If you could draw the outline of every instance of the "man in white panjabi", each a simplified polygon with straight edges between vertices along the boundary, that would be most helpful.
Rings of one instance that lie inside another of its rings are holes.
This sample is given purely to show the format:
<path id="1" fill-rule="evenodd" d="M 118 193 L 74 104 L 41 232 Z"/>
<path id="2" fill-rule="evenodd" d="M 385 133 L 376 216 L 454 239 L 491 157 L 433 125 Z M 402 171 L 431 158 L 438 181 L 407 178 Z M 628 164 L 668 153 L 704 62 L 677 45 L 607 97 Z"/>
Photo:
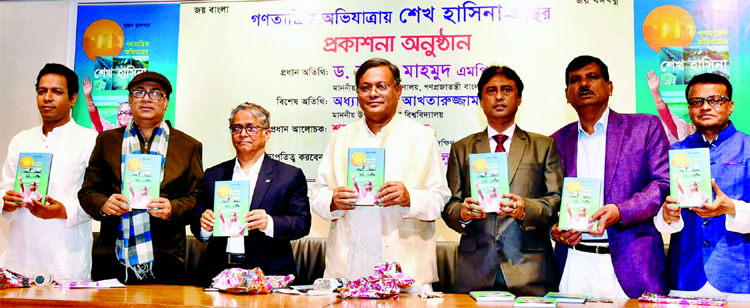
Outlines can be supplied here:
<path id="1" fill-rule="evenodd" d="M 353 246 L 364 244 L 353 242 L 352 233 L 363 226 L 351 223 L 358 192 L 347 186 L 348 148 L 384 148 L 386 152 L 385 167 L 385 184 L 379 187 L 378 202 L 384 205 L 376 209 L 380 216 L 382 235 L 378 236 L 383 241 L 368 244 L 382 245 L 382 261 L 397 261 L 405 274 L 415 279 L 415 285 L 408 291 L 414 294 L 432 290 L 430 285 L 438 280 L 436 260 L 435 220 L 439 219 L 444 205 L 451 194 L 448 188 L 434 130 L 396 113 L 402 89 L 398 67 L 384 59 L 373 58 L 360 65 L 356 73 L 357 95 L 365 118 L 350 124 L 334 133 L 321 161 L 315 183 L 312 187 L 311 203 L 313 211 L 324 219 L 332 222 L 327 242 L 325 277 L 335 277 L 353 280 L 362 277 L 348 277 L 347 268 L 357 267 L 357 264 L 347 264 L 347 258 Z"/>

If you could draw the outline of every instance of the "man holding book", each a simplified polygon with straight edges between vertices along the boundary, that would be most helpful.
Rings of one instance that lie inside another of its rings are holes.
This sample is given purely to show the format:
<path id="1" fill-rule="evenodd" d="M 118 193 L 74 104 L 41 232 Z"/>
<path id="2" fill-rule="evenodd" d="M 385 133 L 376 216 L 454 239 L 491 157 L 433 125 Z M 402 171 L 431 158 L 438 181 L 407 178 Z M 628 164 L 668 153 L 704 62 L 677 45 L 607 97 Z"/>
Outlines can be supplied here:
<path id="1" fill-rule="evenodd" d="M 522 100 L 523 83 L 515 71 L 508 67 L 489 66 L 481 75 L 478 85 L 478 95 L 488 123 L 487 129 L 464 138 L 452 145 L 448 165 L 447 181 L 453 194 L 441 215 L 448 226 L 461 234 L 453 291 L 463 293 L 479 290 L 509 291 L 516 295 L 533 295 L 542 296 L 558 288 L 551 243 L 547 232 L 557 216 L 560 204 L 560 193 L 563 181 L 561 164 L 555 141 L 548 137 L 524 131 L 515 124 L 515 117 Z M 497 196 L 497 187 L 489 187 L 491 198 L 484 199 L 478 185 L 479 196 L 471 196 L 472 184 L 470 177 L 470 154 L 500 152 L 507 152 L 510 193 Z M 499 203 L 499 211 L 485 213 L 488 207 L 498 208 L 496 204 L 488 204 L 492 199 Z"/>
<path id="2" fill-rule="evenodd" d="M 229 119 L 232 142 L 236 152 L 236 157 L 206 170 L 202 183 L 202 189 L 191 221 L 191 231 L 201 243 L 208 241 L 208 245 L 201 259 L 201 268 L 197 283 L 201 286 L 210 286 L 212 279 L 224 269 L 239 267 L 247 269 L 258 267 L 267 275 L 282 275 L 297 274 L 295 262 L 290 241 L 304 237 L 309 233 L 311 226 L 311 217 L 306 178 L 301 169 L 278 161 L 265 154 L 265 145 L 271 138 L 270 113 L 261 106 L 250 103 L 239 104 L 233 111 Z M 249 181 L 249 194 L 240 197 L 251 201 L 248 212 L 241 217 L 242 227 L 239 231 L 240 237 L 231 237 L 239 232 L 232 231 L 227 238 L 222 229 L 222 236 L 213 236 L 215 220 L 237 219 L 237 214 L 228 218 L 221 211 L 221 205 L 217 203 L 216 191 L 217 181 Z M 244 229 L 248 229 L 247 236 L 241 236 Z"/>
<path id="3" fill-rule="evenodd" d="M 128 85 L 129 97 L 133 118 L 126 126 L 102 132 L 98 137 L 86 171 L 83 185 L 78 194 L 82 207 L 95 219 L 101 221 L 100 244 L 93 252 L 92 280 L 116 278 L 123 283 L 183 284 L 185 226 L 189 221 L 200 187 L 200 181 L 203 175 L 201 143 L 171 126 L 169 122 L 164 120 L 164 114 L 169 105 L 169 98 L 173 87 L 167 78 L 157 72 L 144 72 L 135 76 Z M 153 167 L 161 182 L 159 196 L 150 200 L 146 210 L 131 208 L 130 201 L 124 195 L 123 176 L 126 172 L 125 156 L 131 154 L 145 154 L 161 156 Z"/>
<path id="4" fill-rule="evenodd" d="M 697 131 L 685 139 L 672 145 L 672 149 L 708 148 L 710 152 L 712 185 L 715 196 L 714 202 L 688 209 L 682 209 L 675 204 L 681 202 L 674 196 L 667 197 L 658 216 L 654 218 L 655 226 L 663 233 L 672 234 L 668 254 L 668 280 L 672 294 L 680 296 L 711 296 L 726 297 L 730 300 L 750 300 L 750 294 L 750 214 L 750 190 L 747 183 L 750 179 L 750 151 L 750 136 L 736 130 L 729 118 L 735 108 L 732 99 L 732 86 L 726 78 L 718 74 L 706 73 L 693 77 L 686 88 L 689 115 Z M 702 194 L 696 184 L 695 194 Z"/>
<path id="5" fill-rule="evenodd" d="M 357 96 L 365 117 L 338 130 L 332 135 L 318 170 L 316 181 L 312 188 L 312 207 L 314 212 L 331 223 L 326 249 L 326 263 L 325 277 L 357 279 L 362 277 L 348 277 L 348 268 L 362 267 L 362 262 L 347 265 L 347 257 L 356 245 L 373 248 L 376 255 L 370 257 L 384 261 L 395 261 L 401 264 L 404 273 L 417 281 L 408 292 L 417 293 L 431 290 L 431 283 L 438 280 L 436 258 L 435 224 L 450 193 L 443 175 L 443 168 L 435 131 L 397 113 L 402 89 L 399 68 L 385 59 L 374 58 L 363 63 L 356 72 Z M 371 218 L 379 222 L 383 232 L 376 234 L 365 234 L 378 240 L 365 243 L 355 242 L 351 232 L 367 232 L 364 227 L 351 223 L 353 214 L 360 213 L 354 205 L 359 193 L 347 185 L 350 148 L 381 148 L 385 150 L 384 175 L 385 184 L 379 187 L 378 202 L 384 207 L 375 209 L 379 216 Z"/>
<path id="6" fill-rule="evenodd" d="M 72 70 L 62 65 L 49 63 L 39 73 L 36 86 L 37 104 L 42 120 L 42 125 L 18 133 L 10 142 L 5 163 L 3 164 L 0 191 L 3 195 L 2 217 L 9 223 L 8 241 L 4 256 L 0 259 L 0 266 L 27 276 L 35 275 L 41 272 L 49 272 L 57 279 L 84 279 L 90 277 L 92 236 L 90 216 L 81 209 L 76 194 L 82 183 L 85 169 L 96 140 L 96 132 L 76 124 L 70 115 L 78 94 L 78 78 Z M 14 191 L 15 180 L 21 181 L 19 159 L 21 153 L 51 153 L 53 162 L 49 174 L 48 184 L 47 196 L 43 201 L 36 182 L 32 182 L 20 191 Z"/>
<path id="7" fill-rule="evenodd" d="M 559 290 L 564 293 L 587 294 L 591 297 L 618 298 L 636 298 L 646 291 L 663 295 L 666 291 L 665 262 L 662 237 L 654 226 L 652 218 L 656 215 L 669 190 L 668 159 L 667 152 L 669 144 L 657 116 L 636 114 L 620 114 L 610 109 L 608 105 L 613 88 L 607 67 L 600 59 L 590 56 L 579 56 L 570 62 L 565 71 L 565 94 L 568 102 L 576 111 L 579 121 L 568 124 L 552 135 L 557 142 L 566 177 L 574 177 L 600 180 L 603 184 L 601 208 L 592 215 L 588 222 L 599 221 L 595 230 L 592 225 L 586 234 L 574 230 L 562 231 L 556 224 L 551 230 L 551 234 L 556 243 L 555 255 L 562 274 Z"/>

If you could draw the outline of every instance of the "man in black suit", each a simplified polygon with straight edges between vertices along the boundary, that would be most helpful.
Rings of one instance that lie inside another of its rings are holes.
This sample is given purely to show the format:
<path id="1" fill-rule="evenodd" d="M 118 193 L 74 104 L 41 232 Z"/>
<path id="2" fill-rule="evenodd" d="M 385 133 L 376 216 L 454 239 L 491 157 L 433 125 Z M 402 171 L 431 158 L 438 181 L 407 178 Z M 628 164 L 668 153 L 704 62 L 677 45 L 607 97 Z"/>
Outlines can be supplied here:
<path id="1" fill-rule="evenodd" d="M 230 118 L 230 130 L 237 157 L 210 168 L 204 174 L 202 191 L 195 209 L 195 216 L 191 224 L 191 230 L 199 241 L 209 242 L 200 263 L 200 274 L 197 283 L 202 286 L 209 286 L 213 278 L 224 269 L 236 267 L 248 269 L 260 267 L 265 274 L 276 275 L 297 274 L 290 240 L 298 239 L 308 234 L 311 226 L 311 218 L 306 179 L 301 170 L 273 159 L 264 153 L 266 143 L 270 138 L 270 114 L 263 107 L 250 103 L 242 103 L 234 109 Z M 215 181 L 241 180 L 250 181 L 250 210 L 244 217 L 244 226 L 248 231 L 248 235 L 237 237 L 211 237 L 215 219 L 221 219 L 214 211 Z"/>

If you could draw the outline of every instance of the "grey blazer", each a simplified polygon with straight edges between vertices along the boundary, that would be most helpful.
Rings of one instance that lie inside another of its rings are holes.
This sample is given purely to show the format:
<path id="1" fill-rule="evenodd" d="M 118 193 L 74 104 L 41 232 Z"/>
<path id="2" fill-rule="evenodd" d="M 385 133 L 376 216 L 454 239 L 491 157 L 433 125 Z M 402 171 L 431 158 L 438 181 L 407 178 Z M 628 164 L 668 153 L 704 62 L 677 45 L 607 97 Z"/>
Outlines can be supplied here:
<path id="1" fill-rule="evenodd" d="M 492 290 L 498 268 L 502 271 L 510 292 L 516 295 L 534 295 L 539 296 L 558 289 L 558 283 L 549 233 L 550 227 L 557 221 L 563 177 L 561 163 L 555 140 L 542 135 L 526 132 L 517 126 L 513 135 L 508 156 L 510 192 L 524 198 L 525 216 L 523 221 L 490 213 L 484 219 L 471 221 L 464 229 L 460 221 L 460 213 L 463 200 L 471 195 L 469 154 L 490 152 L 487 130 L 466 137 L 452 145 L 448 165 L 447 180 L 453 195 L 441 215 L 449 227 L 462 234 L 458 250 L 458 259 L 453 291 L 459 293 L 465 293 L 476 290 Z"/>

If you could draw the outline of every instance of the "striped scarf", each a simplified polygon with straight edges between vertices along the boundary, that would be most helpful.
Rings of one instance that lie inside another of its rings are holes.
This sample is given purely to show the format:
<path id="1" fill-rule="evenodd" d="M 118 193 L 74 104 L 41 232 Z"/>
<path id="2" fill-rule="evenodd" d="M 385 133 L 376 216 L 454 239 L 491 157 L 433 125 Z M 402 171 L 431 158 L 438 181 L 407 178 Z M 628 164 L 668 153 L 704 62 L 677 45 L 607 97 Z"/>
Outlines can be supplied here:
<path id="1" fill-rule="evenodd" d="M 126 266 L 125 282 L 128 277 L 127 268 L 132 269 L 139 280 L 143 280 L 149 275 L 154 278 L 152 267 L 154 258 L 153 253 L 152 239 L 150 229 L 150 215 L 146 210 L 132 209 L 132 211 L 123 215 L 119 226 L 120 236 L 116 241 L 116 253 L 119 261 Z M 139 138 L 140 130 L 132 119 L 125 128 L 123 139 L 121 157 L 121 175 L 124 176 L 126 167 L 125 154 L 142 154 Z M 162 182 L 164 177 L 164 165 L 167 152 L 169 135 L 169 126 L 163 120 L 159 127 L 154 130 L 154 137 L 148 154 L 162 156 L 161 177 Z M 121 189 L 125 191 L 124 182 Z"/>

